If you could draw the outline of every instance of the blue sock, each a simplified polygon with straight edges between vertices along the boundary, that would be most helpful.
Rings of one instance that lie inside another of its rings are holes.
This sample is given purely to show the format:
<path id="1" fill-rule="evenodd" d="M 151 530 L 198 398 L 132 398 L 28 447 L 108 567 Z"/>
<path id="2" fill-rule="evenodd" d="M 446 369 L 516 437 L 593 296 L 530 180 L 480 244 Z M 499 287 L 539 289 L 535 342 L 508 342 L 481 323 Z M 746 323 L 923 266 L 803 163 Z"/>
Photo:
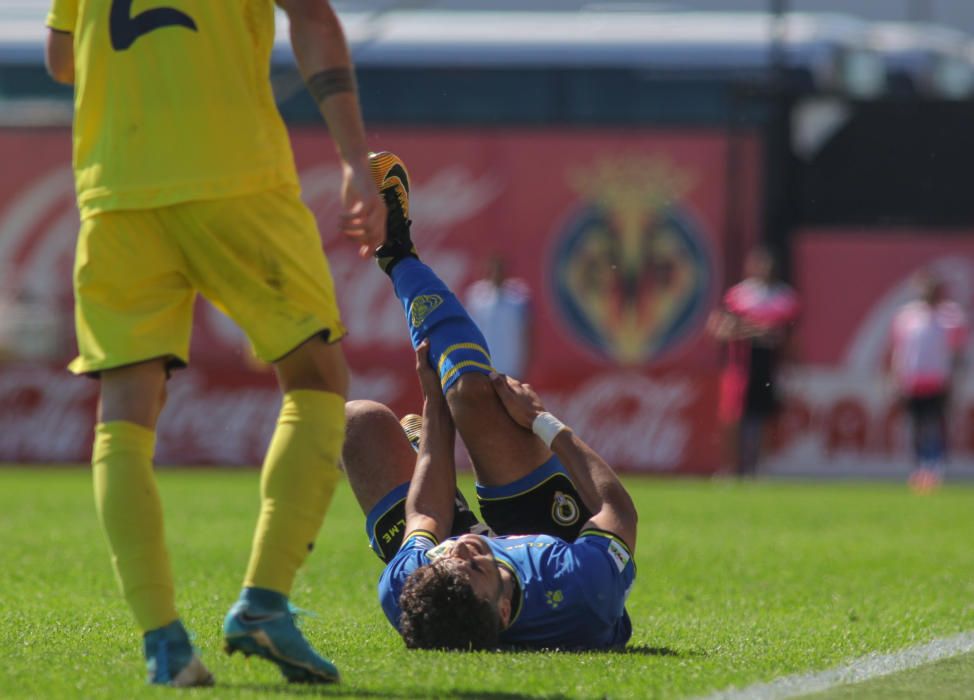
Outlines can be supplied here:
<path id="1" fill-rule="evenodd" d="M 258 609 L 271 612 L 276 611 L 288 610 L 288 598 L 283 594 L 269 589 L 254 587 L 247 587 L 242 590 L 240 600 L 245 602 Z"/>
<path id="2" fill-rule="evenodd" d="M 486 340 L 459 301 L 446 285 L 426 264 L 415 258 L 405 258 L 397 263 L 391 273 L 394 289 L 404 308 L 412 342 L 414 349 L 427 337 L 430 343 L 429 358 L 433 367 L 437 369 L 445 392 L 466 372 L 478 372 L 486 375 L 493 370 Z"/>
<path id="3" fill-rule="evenodd" d="M 193 653 L 193 649 L 188 633 L 179 619 L 165 626 L 148 632 L 143 635 L 143 646 L 145 658 L 151 664 L 152 674 L 151 682 L 165 684 L 172 680 L 174 673 L 177 673 L 191 661 Z"/>

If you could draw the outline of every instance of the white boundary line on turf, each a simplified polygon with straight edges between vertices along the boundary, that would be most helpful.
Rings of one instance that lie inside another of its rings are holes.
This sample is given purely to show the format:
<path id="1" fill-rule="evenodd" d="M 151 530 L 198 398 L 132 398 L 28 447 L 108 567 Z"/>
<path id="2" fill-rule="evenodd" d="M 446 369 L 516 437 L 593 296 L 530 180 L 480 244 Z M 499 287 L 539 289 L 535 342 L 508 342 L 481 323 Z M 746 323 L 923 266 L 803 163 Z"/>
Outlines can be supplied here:
<path id="1" fill-rule="evenodd" d="M 824 671 L 785 676 L 769 682 L 751 685 L 743 689 L 731 688 L 703 696 L 699 700 L 780 700 L 825 691 L 841 685 L 857 683 L 926 665 L 934 662 L 974 651 L 974 630 L 888 654 L 872 653 L 839 667 Z"/>

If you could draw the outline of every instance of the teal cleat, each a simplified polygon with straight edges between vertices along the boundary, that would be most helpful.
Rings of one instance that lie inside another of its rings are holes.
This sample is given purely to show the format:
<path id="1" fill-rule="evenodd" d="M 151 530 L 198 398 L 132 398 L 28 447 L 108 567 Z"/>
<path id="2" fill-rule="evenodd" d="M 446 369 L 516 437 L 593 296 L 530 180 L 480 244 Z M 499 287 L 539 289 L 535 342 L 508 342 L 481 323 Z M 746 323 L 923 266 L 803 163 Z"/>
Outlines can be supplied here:
<path id="1" fill-rule="evenodd" d="M 180 621 L 176 620 L 168 625 L 145 633 L 143 640 L 148 673 L 148 683 L 176 687 L 212 686 L 214 682 L 213 676 L 202 663 L 192 647 L 188 634 Z"/>
<path id="2" fill-rule="evenodd" d="M 277 610 L 268 610 L 257 607 L 246 600 L 241 599 L 231 608 L 224 622 L 225 650 L 227 654 L 242 652 L 245 656 L 256 655 L 276 664 L 288 682 L 316 684 L 340 682 L 339 670 L 329 661 L 318 655 L 306 640 L 294 622 L 294 613 L 291 609 Z"/>

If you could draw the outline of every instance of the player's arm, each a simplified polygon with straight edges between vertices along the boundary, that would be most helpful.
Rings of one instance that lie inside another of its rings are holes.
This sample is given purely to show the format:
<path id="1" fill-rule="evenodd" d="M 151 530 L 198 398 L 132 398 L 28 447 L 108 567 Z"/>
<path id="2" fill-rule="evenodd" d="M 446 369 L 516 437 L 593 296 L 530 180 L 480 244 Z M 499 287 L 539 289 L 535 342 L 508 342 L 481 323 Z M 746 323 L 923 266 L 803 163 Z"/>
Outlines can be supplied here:
<path id="1" fill-rule="evenodd" d="M 74 68 L 73 35 L 68 32 L 49 28 L 45 51 L 45 63 L 48 74 L 57 82 L 68 85 L 74 85 Z"/>
<path id="2" fill-rule="evenodd" d="M 327 0 L 276 0 L 289 17 L 291 45 L 301 73 L 327 124 L 343 163 L 343 206 L 342 231 L 361 244 L 360 254 L 369 255 L 385 238 L 386 209 L 378 193 L 370 172 L 365 132 L 359 104 L 354 72 L 343 29 L 335 12 Z"/>
<path id="3" fill-rule="evenodd" d="M 73 85 L 75 77 L 75 71 L 73 37 L 78 14 L 78 0 L 52 0 L 50 10 L 46 18 L 48 33 L 45 49 L 45 63 L 47 71 L 55 81 L 64 84 Z"/>
<path id="4" fill-rule="evenodd" d="M 708 318 L 706 326 L 707 332 L 719 342 L 726 342 L 736 340 L 744 336 L 741 331 L 743 325 L 740 318 L 724 309 L 720 309 L 712 312 Z"/>
<path id="5" fill-rule="evenodd" d="M 406 538 L 412 532 L 419 530 L 430 532 L 440 541 L 448 537 L 452 527 L 456 489 L 456 478 L 454 460 L 455 429 L 438 375 L 428 363 L 428 341 L 424 341 L 417 350 L 417 372 L 424 395 L 423 426 L 416 465 L 405 502 L 405 522 Z"/>
<path id="6" fill-rule="evenodd" d="M 515 422 L 534 431 L 561 460 L 584 503 L 593 515 L 583 528 L 595 528 L 610 532 L 622 539 L 632 552 L 636 549 L 637 511 L 630 496 L 609 465 L 569 428 L 545 411 L 540 399 L 530 386 L 504 375 L 491 374 L 492 383 L 505 408 Z"/>

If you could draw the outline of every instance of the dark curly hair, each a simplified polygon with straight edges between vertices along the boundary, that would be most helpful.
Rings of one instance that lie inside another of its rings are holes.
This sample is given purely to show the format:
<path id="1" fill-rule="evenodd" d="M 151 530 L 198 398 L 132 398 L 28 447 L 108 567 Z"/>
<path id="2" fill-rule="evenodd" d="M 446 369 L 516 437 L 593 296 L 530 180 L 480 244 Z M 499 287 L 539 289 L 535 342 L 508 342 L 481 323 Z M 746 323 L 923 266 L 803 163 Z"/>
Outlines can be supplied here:
<path id="1" fill-rule="evenodd" d="M 475 595 L 467 575 L 458 568 L 458 561 L 442 559 L 414 571 L 407 579 L 400 597 L 400 632 L 408 649 L 423 649 L 473 650 L 496 648 L 501 628 L 499 615 L 494 606 Z"/>

